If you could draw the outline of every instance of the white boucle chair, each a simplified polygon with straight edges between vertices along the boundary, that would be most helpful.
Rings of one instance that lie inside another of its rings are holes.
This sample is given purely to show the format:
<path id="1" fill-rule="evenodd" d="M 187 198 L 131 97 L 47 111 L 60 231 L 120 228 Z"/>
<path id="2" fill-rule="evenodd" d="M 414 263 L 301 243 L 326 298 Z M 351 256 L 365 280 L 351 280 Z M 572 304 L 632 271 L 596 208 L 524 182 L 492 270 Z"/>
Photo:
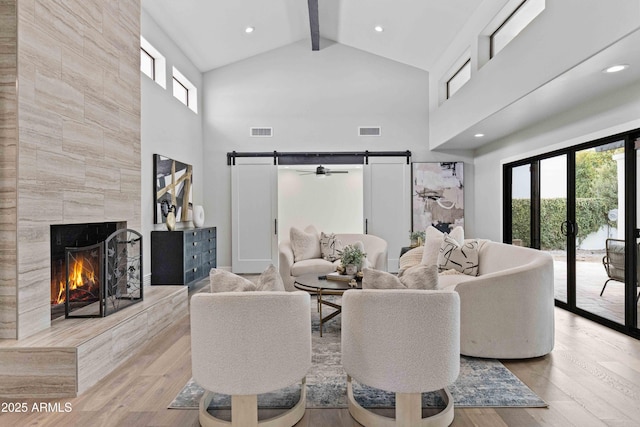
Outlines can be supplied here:
<path id="1" fill-rule="evenodd" d="M 349 412 L 360 423 L 366 426 L 412 426 L 449 426 L 455 417 L 453 399 L 446 387 L 453 383 L 458 376 L 460 367 L 460 301 L 458 293 L 447 291 L 413 290 L 350 290 L 344 293 L 342 300 L 342 363 L 347 374 L 347 389 Z M 396 393 L 395 419 L 375 414 L 365 409 L 353 397 L 352 378 L 361 384 Z M 444 410 L 430 417 L 422 418 L 422 404 L 421 393 L 440 390 L 447 406 Z"/>
<path id="2" fill-rule="evenodd" d="M 275 292 L 226 292 L 214 294 L 200 293 L 191 298 L 191 336 L 192 370 L 194 380 L 206 390 L 200 404 L 199 420 L 202 426 L 292 426 L 304 416 L 306 401 L 306 374 L 311 365 L 311 342 L 310 297 L 307 292 Z M 258 422 L 257 395 L 286 387 L 302 380 L 300 400 L 293 408 L 274 418 Z M 206 411 L 213 397 L 211 392 L 231 395 L 231 423 L 215 418 Z"/>

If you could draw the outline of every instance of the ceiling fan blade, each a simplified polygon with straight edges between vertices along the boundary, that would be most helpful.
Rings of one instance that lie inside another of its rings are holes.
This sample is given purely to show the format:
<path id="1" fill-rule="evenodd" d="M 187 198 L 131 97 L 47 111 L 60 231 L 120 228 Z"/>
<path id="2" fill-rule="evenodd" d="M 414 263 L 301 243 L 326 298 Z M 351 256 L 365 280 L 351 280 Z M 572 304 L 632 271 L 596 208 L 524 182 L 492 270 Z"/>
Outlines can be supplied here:
<path id="1" fill-rule="evenodd" d="M 338 170 L 331 170 L 327 172 L 333 174 L 342 173 L 347 173 L 350 171 Z"/>

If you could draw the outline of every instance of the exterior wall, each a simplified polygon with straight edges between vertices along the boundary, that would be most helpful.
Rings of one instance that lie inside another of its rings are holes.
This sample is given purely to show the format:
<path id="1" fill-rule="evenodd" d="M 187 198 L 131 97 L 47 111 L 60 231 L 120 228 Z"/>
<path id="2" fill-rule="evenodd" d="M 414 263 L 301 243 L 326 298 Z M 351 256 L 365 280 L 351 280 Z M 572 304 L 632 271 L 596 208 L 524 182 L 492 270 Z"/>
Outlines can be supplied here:
<path id="1" fill-rule="evenodd" d="M 3 325 L 2 337 L 22 339 L 50 326 L 50 225 L 86 222 L 127 221 L 129 228 L 140 229 L 140 77 L 139 66 L 140 4 L 139 0 L 60 2 L 34 0 L 17 2 L 17 68 L 18 72 L 17 129 L 13 125 L 14 143 L 17 147 L 17 163 L 3 165 L 3 173 L 17 167 L 17 187 L 14 193 L 18 218 L 2 215 L 3 226 L 17 231 L 16 260 L 3 260 L 2 284 L 9 296 L 0 303 L 3 320 L 12 312 L 18 322 L 14 325 Z M 12 269 L 18 273 L 15 279 L 5 276 Z M 11 297 L 14 293 L 17 298 L 15 304 Z M 2 32 L 6 28 L 3 18 Z"/>

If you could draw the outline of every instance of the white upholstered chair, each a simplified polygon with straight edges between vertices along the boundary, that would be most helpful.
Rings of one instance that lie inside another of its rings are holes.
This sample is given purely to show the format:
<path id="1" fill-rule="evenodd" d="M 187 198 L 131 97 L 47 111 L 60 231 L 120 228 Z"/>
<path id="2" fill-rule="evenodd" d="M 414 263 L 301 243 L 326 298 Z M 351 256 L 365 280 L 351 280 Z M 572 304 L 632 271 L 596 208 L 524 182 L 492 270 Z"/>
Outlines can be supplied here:
<path id="1" fill-rule="evenodd" d="M 449 426 L 454 419 L 454 407 L 451 395 L 446 387 L 456 380 L 460 367 L 460 301 L 457 293 L 448 291 L 410 290 L 349 290 L 342 297 L 342 363 L 347 374 L 348 411 L 360 423 L 366 426 L 412 426 Z M 361 406 L 353 397 L 352 378 L 358 382 L 379 389 L 396 393 L 395 419 L 375 414 Z M 440 390 L 446 405 L 444 410 L 430 417 L 422 418 L 422 404 L 421 393 Z"/>
<path id="2" fill-rule="evenodd" d="M 193 379 L 206 390 L 200 404 L 200 423 L 204 426 L 293 426 L 305 413 L 306 393 L 305 376 L 311 365 L 310 295 L 305 292 L 275 292 L 226 292 L 214 294 L 200 293 L 191 298 L 191 342 Z M 286 387 L 302 380 L 300 400 L 294 407 L 277 417 L 258 422 L 257 405 L 257 395 Z M 231 424 L 210 415 L 207 410 L 212 398 L 212 392 L 231 395 Z"/>

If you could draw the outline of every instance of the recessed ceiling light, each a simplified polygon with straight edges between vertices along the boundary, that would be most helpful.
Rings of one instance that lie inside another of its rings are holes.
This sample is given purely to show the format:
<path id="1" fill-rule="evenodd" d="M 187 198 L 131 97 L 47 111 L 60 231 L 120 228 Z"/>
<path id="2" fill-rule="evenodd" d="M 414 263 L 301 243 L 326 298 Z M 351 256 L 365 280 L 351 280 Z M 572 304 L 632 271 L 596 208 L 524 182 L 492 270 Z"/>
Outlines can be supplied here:
<path id="1" fill-rule="evenodd" d="M 249 34 L 253 32 L 254 32 L 255 28 L 250 26 L 245 28 L 245 33 Z"/>
<path id="2" fill-rule="evenodd" d="M 384 28 L 382 26 L 378 25 L 374 27 L 374 30 L 377 32 L 383 32 L 384 30 Z"/>
<path id="3" fill-rule="evenodd" d="M 629 66 L 628 64 L 617 64 L 619 65 L 614 65 L 607 68 L 603 70 L 603 72 L 608 73 L 614 73 L 622 71 L 630 67 Z"/>
<path id="4" fill-rule="evenodd" d="M 486 136 L 482 133 L 478 133 L 474 135 L 474 137 L 479 138 Z"/>

